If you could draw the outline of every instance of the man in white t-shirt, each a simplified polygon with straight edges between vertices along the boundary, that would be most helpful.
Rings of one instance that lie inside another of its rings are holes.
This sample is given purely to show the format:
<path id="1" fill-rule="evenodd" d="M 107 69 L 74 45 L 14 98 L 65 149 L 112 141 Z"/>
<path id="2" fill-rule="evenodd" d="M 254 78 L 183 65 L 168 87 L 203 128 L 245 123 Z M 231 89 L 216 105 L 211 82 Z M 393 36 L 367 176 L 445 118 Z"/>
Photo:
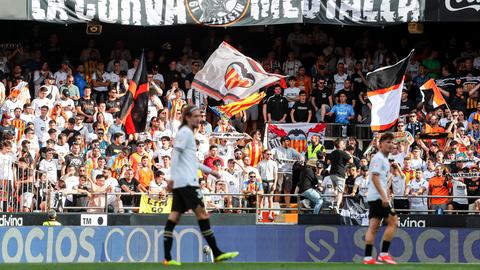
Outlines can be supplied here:
<path id="1" fill-rule="evenodd" d="M 295 102 L 299 101 L 299 96 L 300 90 L 299 88 L 295 86 L 296 80 L 296 78 L 292 76 L 292 77 L 289 78 L 289 87 L 285 89 L 284 90 L 284 96 L 288 101 L 288 108 L 291 109 L 295 103 Z"/>
<path id="2" fill-rule="evenodd" d="M 388 195 L 388 177 L 391 167 L 388 158 L 393 145 L 394 135 L 388 132 L 382 135 L 379 140 L 379 152 L 372 158 L 369 170 L 369 182 L 367 198 L 369 206 L 369 227 L 365 237 L 366 246 L 365 247 L 365 257 L 363 261 L 364 264 L 377 264 L 377 260 L 372 257 L 372 253 L 376 235 L 380 227 L 383 220 L 387 222 L 387 227 L 384 232 L 381 252 L 378 257 L 378 261 L 389 264 L 396 264 L 388 252 L 392 238 L 393 240 L 397 226 L 397 218 L 396 214 L 392 208 Z"/>
<path id="3" fill-rule="evenodd" d="M 272 155 L 271 151 L 267 149 L 263 151 L 263 160 L 258 163 L 257 167 L 261 178 L 264 192 L 264 194 L 274 194 L 277 185 L 278 173 L 278 166 L 277 162 L 272 159 Z M 267 208 L 273 208 L 273 196 L 268 196 L 267 199 L 268 204 Z M 260 196 L 260 207 L 263 207 L 264 196 Z M 269 219 L 273 221 L 273 211 L 269 211 Z"/>
<path id="4" fill-rule="evenodd" d="M 65 84 L 66 82 L 67 76 L 72 74 L 72 72 L 68 65 L 68 62 L 64 61 L 65 62 L 62 62 L 60 70 L 54 73 L 55 83 L 58 88 L 59 88 Z"/>
<path id="5" fill-rule="evenodd" d="M 412 214 L 428 214 L 428 209 L 427 198 L 415 198 L 428 195 L 428 183 L 423 177 L 423 171 L 420 169 L 416 169 L 415 179 L 410 181 L 408 185 L 405 193 L 409 195 L 410 207 L 411 210 L 415 210 Z"/>
<path id="6" fill-rule="evenodd" d="M 13 94 L 11 94 L 5 101 L 3 105 L 2 110 L 3 112 L 8 114 L 9 116 L 13 118 L 14 116 L 14 110 L 17 108 L 22 108 L 21 102 L 17 99 L 17 95 Z"/>
<path id="7" fill-rule="evenodd" d="M 344 82 L 349 76 L 348 77 L 348 73 L 345 72 L 345 67 L 343 63 L 338 63 L 337 66 L 337 74 L 336 72 L 333 76 L 334 90 L 334 95 L 336 95 L 340 90 L 344 89 Z"/>
<path id="8" fill-rule="evenodd" d="M 42 106 L 47 106 L 51 111 L 53 105 L 50 99 L 46 98 L 47 90 L 46 88 L 42 87 L 40 88 L 39 97 L 34 99 L 31 104 L 33 106 L 34 110 L 35 116 L 40 116 Z"/>
<path id="9" fill-rule="evenodd" d="M 132 80 L 133 77 L 140 62 L 139 58 L 134 58 L 132 62 L 133 66 L 132 68 L 128 69 L 127 73 L 127 77 L 128 81 Z"/>

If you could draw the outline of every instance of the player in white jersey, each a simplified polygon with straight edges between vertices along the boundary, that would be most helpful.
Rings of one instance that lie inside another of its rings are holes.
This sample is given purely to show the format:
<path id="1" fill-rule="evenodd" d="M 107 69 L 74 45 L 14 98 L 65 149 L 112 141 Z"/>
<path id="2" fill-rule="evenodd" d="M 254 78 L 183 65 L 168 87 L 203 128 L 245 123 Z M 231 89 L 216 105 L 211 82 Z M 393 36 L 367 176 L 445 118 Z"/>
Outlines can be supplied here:
<path id="1" fill-rule="evenodd" d="M 410 207 L 411 210 L 417 210 L 411 213 L 416 214 L 428 214 L 428 209 L 427 198 L 421 198 L 420 196 L 424 196 L 428 194 L 427 189 L 428 191 L 428 183 L 423 176 L 423 172 L 421 168 L 416 169 L 415 179 L 410 181 L 405 192 L 405 193 L 409 195 Z M 417 198 L 418 195 L 420 198 Z"/>
<path id="2" fill-rule="evenodd" d="M 384 232 L 381 252 L 378 257 L 379 262 L 390 264 L 397 264 L 388 253 L 391 240 L 393 239 L 397 226 L 397 217 L 395 212 L 392 208 L 388 196 L 388 176 L 391 166 L 388 160 L 388 156 L 392 150 L 394 135 L 388 132 L 382 135 L 379 140 L 379 152 L 372 158 L 369 169 L 369 177 L 370 179 L 368 188 L 367 199 L 369 206 L 369 227 L 365 237 L 366 246 L 365 247 L 365 257 L 363 261 L 364 264 L 377 264 L 377 260 L 372 257 L 373 245 L 383 219 L 387 222 L 387 227 Z"/>
<path id="3" fill-rule="evenodd" d="M 198 169 L 207 174 L 213 175 L 217 178 L 221 178 L 218 171 L 214 171 L 198 162 L 196 155 L 196 147 L 194 135 L 194 130 L 198 128 L 201 116 L 198 107 L 192 106 L 184 106 L 182 114 L 183 120 L 175 139 L 172 156 L 171 181 L 169 181 L 168 190 L 173 192 L 172 208 L 167 221 L 164 231 L 164 252 L 165 254 L 164 265 L 181 265 L 180 263 L 172 259 L 170 251 L 173 243 L 173 234 L 174 228 L 178 223 L 182 214 L 191 209 L 195 214 L 197 218 L 201 232 L 210 247 L 212 251 L 216 262 L 232 259 L 238 256 L 239 252 L 221 252 L 217 246 L 215 238 L 210 226 L 210 221 L 203 202 L 203 195 L 199 187 L 197 176 Z"/>

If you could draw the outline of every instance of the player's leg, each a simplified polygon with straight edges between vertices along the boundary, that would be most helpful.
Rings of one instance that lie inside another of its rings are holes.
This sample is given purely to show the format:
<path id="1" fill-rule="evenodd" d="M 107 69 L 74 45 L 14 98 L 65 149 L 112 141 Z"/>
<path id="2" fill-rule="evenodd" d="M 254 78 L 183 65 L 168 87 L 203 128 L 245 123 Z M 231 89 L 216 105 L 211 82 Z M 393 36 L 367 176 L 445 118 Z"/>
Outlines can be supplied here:
<path id="1" fill-rule="evenodd" d="M 396 263 L 389 254 L 389 249 L 391 241 L 393 238 L 397 229 L 398 224 L 398 220 L 397 215 L 389 215 L 387 219 L 386 217 L 387 225 L 387 226 L 384 232 L 382 245 L 381 250 L 381 252 L 378 259 L 382 262 L 389 264 L 396 264 Z"/>
<path id="2" fill-rule="evenodd" d="M 366 264 L 376 264 L 376 260 L 372 257 L 373 247 L 376 235 L 377 234 L 381 224 L 381 219 L 380 219 L 376 217 L 371 217 L 369 220 L 369 226 L 365 236 L 365 255 L 363 263 Z"/>
<path id="3" fill-rule="evenodd" d="M 216 262 L 232 259 L 238 256 L 238 252 L 223 252 L 218 248 L 215 237 L 210 225 L 209 216 L 205 209 L 203 205 L 199 205 L 195 208 L 194 212 L 197 218 L 200 229 L 203 236 L 211 249 L 214 256 Z"/>
<path id="4" fill-rule="evenodd" d="M 169 214 L 168 218 L 164 231 L 164 264 L 167 265 L 179 265 L 181 264 L 177 262 L 173 260 L 172 261 L 171 250 L 173 243 L 173 232 L 175 227 L 178 223 L 180 219 L 181 215 L 181 213 L 177 211 L 173 211 Z"/>

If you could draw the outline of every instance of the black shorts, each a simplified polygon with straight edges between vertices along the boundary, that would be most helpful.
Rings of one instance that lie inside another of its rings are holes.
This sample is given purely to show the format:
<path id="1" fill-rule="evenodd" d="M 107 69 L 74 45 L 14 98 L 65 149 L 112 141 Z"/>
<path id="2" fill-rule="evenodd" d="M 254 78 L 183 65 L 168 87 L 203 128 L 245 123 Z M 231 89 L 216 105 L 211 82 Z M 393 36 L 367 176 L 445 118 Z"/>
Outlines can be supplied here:
<path id="1" fill-rule="evenodd" d="M 461 204 L 453 201 L 448 204 L 451 204 L 453 206 L 454 210 L 469 210 L 469 205 L 467 204 Z"/>
<path id="2" fill-rule="evenodd" d="M 262 183 L 264 194 L 270 194 L 272 192 L 273 188 L 273 181 L 262 181 Z"/>
<path id="3" fill-rule="evenodd" d="M 386 218 L 391 214 L 391 209 L 389 206 L 385 207 L 383 207 L 382 202 L 380 199 L 378 200 L 372 201 L 368 201 L 369 209 L 369 219 L 373 218 L 377 218 L 381 219 Z"/>
<path id="4" fill-rule="evenodd" d="M 199 187 L 187 186 L 188 187 L 177 188 L 173 189 L 172 211 L 183 213 L 189 210 L 195 210 L 198 206 L 205 207 L 203 200 L 203 194 Z"/>

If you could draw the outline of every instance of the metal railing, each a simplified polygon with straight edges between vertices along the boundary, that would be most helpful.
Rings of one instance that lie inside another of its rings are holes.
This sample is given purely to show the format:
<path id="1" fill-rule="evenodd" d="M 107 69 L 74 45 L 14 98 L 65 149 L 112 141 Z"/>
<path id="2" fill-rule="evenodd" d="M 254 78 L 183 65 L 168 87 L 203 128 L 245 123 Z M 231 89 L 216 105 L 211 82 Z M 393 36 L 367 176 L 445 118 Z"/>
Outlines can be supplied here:
<path id="1" fill-rule="evenodd" d="M 259 213 L 265 211 L 278 211 L 283 212 L 294 211 L 297 213 L 313 211 L 313 208 L 303 207 L 301 194 L 256 194 L 254 207 L 248 206 L 247 203 L 246 195 L 242 193 L 203 193 L 206 211 L 224 212 L 229 211 L 239 211 Z M 296 207 L 288 207 L 272 208 L 264 207 L 258 203 L 261 197 L 266 198 L 270 196 L 288 197 L 287 196 L 296 198 Z M 133 192 L 129 193 L 125 192 L 117 192 L 109 193 L 105 192 L 103 193 L 91 193 L 91 196 L 98 196 L 103 198 L 104 202 L 108 202 L 108 196 L 116 196 L 116 200 L 120 200 L 120 196 L 124 195 L 129 196 L 142 196 L 140 195 L 155 196 L 159 193 L 147 192 Z M 442 198 L 451 199 L 480 199 L 480 196 L 443 196 L 427 195 L 417 196 L 406 195 L 402 196 L 394 196 L 391 198 L 405 198 L 428 199 Z M 103 212 L 108 212 L 109 203 L 106 203 L 101 206 L 66 206 L 62 208 L 68 210 L 76 210 L 83 209 L 88 211 L 88 209 L 95 210 L 100 210 Z M 230 206 L 226 206 L 225 199 L 230 199 L 234 197 L 239 199 L 241 204 L 239 207 Z M 412 213 L 419 212 L 426 212 L 431 213 L 437 211 L 432 209 L 419 210 L 415 209 L 396 209 L 397 212 L 408 212 Z M 446 209 L 444 213 L 480 213 L 480 210 L 450 210 Z M 211 206 L 214 202 L 206 199 L 213 196 L 222 197 L 224 202 L 217 206 Z M 139 205 L 135 205 L 133 206 L 122 206 L 123 210 L 139 210 Z M 323 199 L 330 197 L 336 197 L 336 195 L 322 195 Z M 345 194 L 342 198 L 354 198 L 349 194 Z M 332 200 L 328 202 L 335 205 L 336 201 Z M 172 195 L 170 193 L 165 195 L 165 199 Z M 328 210 L 334 210 L 329 208 Z"/>

